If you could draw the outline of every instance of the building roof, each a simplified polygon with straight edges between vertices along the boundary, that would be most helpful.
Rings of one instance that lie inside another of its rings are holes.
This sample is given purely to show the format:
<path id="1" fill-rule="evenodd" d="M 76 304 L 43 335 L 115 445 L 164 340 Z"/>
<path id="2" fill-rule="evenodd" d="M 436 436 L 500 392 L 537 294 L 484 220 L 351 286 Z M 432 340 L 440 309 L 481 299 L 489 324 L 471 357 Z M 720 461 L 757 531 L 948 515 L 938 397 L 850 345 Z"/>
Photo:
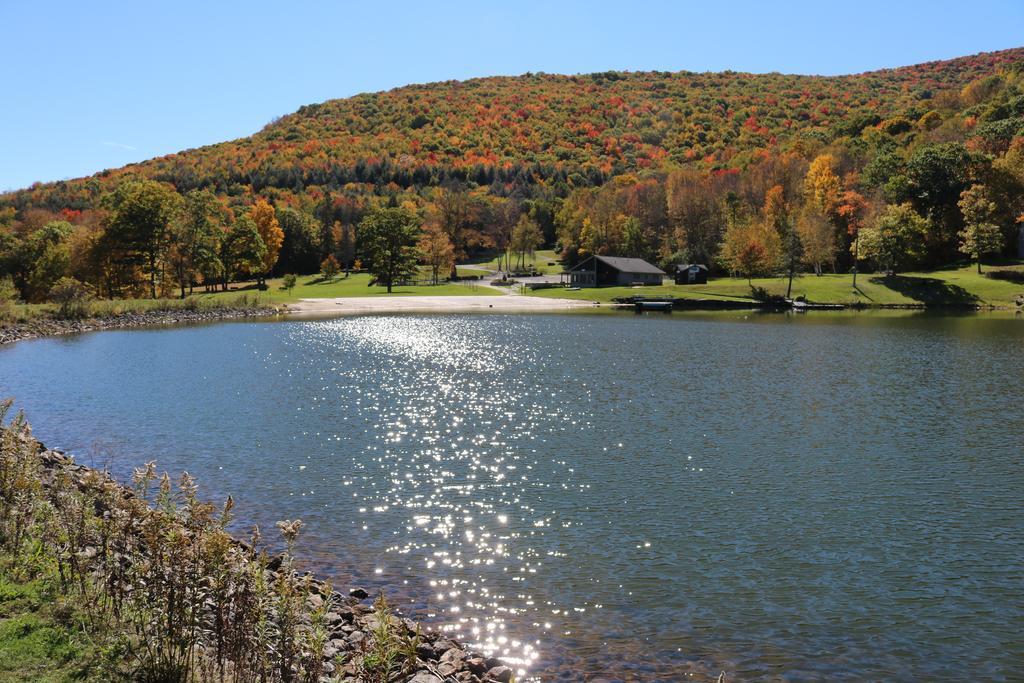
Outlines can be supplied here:
<path id="1" fill-rule="evenodd" d="M 579 264 L 571 270 L 578 270 L 591 259 L 597 259 L 609 266 L 621 272 L 657 274 L 665 275 L 664 271 L 649 263 L 642 259 L 636 258 L 619 257 L 597 256 L 592 256 Z"/>

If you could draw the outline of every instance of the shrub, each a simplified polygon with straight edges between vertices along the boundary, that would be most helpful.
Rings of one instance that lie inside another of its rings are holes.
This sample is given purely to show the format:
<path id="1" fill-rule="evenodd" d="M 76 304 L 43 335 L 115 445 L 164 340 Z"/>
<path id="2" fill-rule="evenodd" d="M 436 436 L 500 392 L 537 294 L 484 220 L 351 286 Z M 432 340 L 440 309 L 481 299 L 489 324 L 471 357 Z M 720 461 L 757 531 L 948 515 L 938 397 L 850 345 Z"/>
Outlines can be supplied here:
<path id="1" fill-rule="evenodd" d="M 75 319 L 88 317 L 90 313 L 90 304 L 94 298 L 92 288 L 88 285 L 70 277 L 63 277 L 54 284 L 49 293 L 50 300 L 58 304 L 57 317 L 64 319 Z"/>
<path id="2" fill-rule="evenodd" d="M 770 293 L 766 288 L 753 285 L 750 285 L 751 297 L 755 300 L 759 302 L 775 305 L 785 305 L 787 302 L 785 296 Z"/>
<path id="3" fill-rule="evenodd" d="M 996 280 L 1008 281 L 1018 284 L 1024 284 L 1024 271 L 1010 270 L 993 270 L 985 273 L 985 277 Z"/>
<path id="4" fill-rule="evenodd" d="M 13 318 L 15 301 L 17 300 L 17 291 L 10 277 L 0 278 L 0 320 L 5 320 Z"/>
<path id="5" fill-rule="evenodd" d="M 296 285 L 297 278 L 295 274 L 285 274 L 282 279 L 282 283 L 281 288 L 286 291 L 290 292 Z"/>
<path id="6" fill-rule="evenodd" d="M 198 500 L 196 482 L 186 473 L 175 483 L 165 474 L 159 478 L 153 462 L 135 472 L 131 493 L 94 469 L 78 474 L 53 459 L 44 467 L 41 450 L 20 413 L 7 427 L 2 424 L 12 402 L 0 401 L 0 552 L 23 576 L 52 571 L 62 591 L 84 607 L 90 632 L 103 636 L 119 650 L 117 667 L 123 671 L 102 680 L 171 681 L 318 681 L 323 673 L 326 613 L 310 613 L 307 605 L 314 590 L 309 576 L 299 576 L 292 559 L 292 546 L 301 521 L 280 523 L 287 547 L 277 571 L 269 571 L 269 557 L 259 549 L 258 530 L 249 546 L 237 543 L 226 533 L 234 504 L 231 497 L 220 507 Z M 334 605 L 327 597 L 326 610 Z"/>
<path id="7" fill-rule="evenodd" d="M 340 265 L 334 255 L 329 255 L 321 262 L 321 273 L 326 280 L 331 280 L 339 274 L 340 270 Z"/>

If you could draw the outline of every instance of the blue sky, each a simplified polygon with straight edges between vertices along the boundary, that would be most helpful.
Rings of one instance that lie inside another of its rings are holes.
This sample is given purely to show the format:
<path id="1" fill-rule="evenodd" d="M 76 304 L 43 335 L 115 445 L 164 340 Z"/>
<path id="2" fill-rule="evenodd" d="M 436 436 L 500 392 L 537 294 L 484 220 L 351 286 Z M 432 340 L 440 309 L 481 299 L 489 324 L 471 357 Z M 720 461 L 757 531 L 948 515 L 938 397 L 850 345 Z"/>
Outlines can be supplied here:
<path id="1" fill-rule="evenodd" d="M 14 189 L 34 182 L 76 177 L 192 147 L 245 136 L 303 104 L 420 82 L 528 72 L 583 73 L 604 70 L 724 70 L 832 74 L 851 73 L 1024 45 L 1024 1 L 965 1 L 743 2 L 738 0 L 578 2 L 430 2 L 226 2 L 217 1 L 47 2 L 43 0 L 0 0 L 0 56 L 4 69 L 0 107 L 0 189 Z"/>

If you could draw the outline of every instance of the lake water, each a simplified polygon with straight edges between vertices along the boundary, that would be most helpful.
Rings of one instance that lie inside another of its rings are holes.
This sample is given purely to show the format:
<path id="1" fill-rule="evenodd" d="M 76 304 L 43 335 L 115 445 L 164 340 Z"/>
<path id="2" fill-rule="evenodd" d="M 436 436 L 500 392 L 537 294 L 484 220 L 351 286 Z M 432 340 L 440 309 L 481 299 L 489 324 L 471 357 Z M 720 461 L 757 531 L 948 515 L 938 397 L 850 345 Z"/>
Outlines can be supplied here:
<path id="1" fill-rule="evenodd" d="M 258 522 L 268 537 L 278 519 L 304 519 L 301 553 L 305 566 L 336 577 L 338 586 L 383 589 L 405 612 L 515 661 L 526 675 L 551 680 L 700 680 L 726 670 L 730 679 L 1024 680 L 1024 322 L 1010 317 L 846 314 L 798 315 L 706 315 L 384 316 L 107 332 L 18 343 L 0 350 L 0 396 L 15 396 L 43 441 L 124 476 L 147 460 L 197 475 L 208 498 L 233 494 L 239 505 L 239 532 Z"/>

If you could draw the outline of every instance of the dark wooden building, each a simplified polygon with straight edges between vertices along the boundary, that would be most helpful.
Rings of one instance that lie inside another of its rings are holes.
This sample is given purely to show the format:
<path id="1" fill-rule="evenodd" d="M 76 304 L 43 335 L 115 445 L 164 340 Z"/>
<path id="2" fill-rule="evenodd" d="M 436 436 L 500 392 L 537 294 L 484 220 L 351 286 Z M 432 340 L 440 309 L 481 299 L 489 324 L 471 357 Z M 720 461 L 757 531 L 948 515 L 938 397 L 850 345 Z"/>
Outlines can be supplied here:
<path id="1" fill-rule="evenodd" d="M 680 285 L 695 284 L 706 284 L 708 277 L 708 270 L 706 266 L 702 264 L 677 264 L 675 274 L 675 283 Z"/>
<path id="2" fill-rule="evenodd" d="M 568 277 L 568 285 L 580 287 L 647 285 L 660 285 L 666 273 L 642 259 L 619 257 L 593 256 L 586 259 L 565 273 L 562 278 Z"/>

